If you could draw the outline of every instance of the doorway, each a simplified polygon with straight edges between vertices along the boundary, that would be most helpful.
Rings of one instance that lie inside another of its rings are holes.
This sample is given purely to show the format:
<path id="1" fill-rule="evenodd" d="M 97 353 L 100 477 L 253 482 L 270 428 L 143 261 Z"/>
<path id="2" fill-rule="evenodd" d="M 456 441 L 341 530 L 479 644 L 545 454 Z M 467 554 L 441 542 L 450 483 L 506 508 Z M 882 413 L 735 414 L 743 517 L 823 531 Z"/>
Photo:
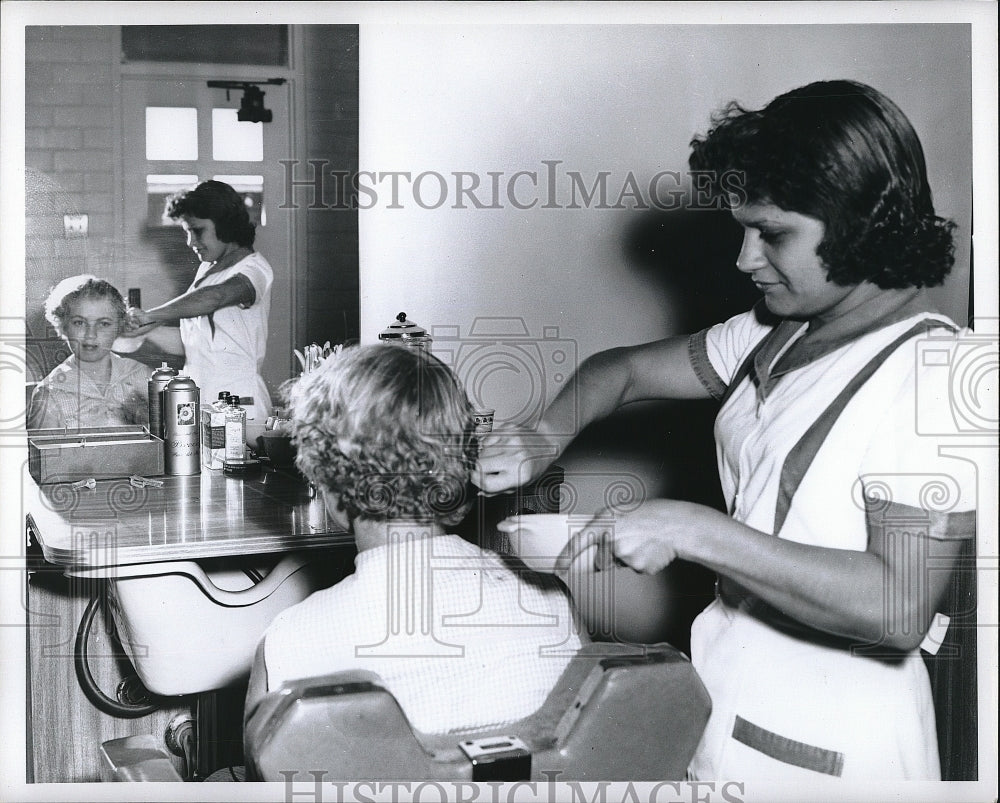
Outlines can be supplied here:
<path id="1" fill-rule="evenodd" d="M 148 308 L 163 304 L 188 288 L 199 263 L 187 246 L 182 228 L 164 215 L 166 200 L 173 194 L 210 178 L 228 182 L 243 196 L 256 227 L 255 249 L 265 256 L 274 270 L 267 348 L 262 374 L 274 399 L 278 387 L 292 375 L 292 346 L 295 323 L 292 296 L 292 271 L 294 252 L 291 210 L 281 208 L 282 161 L 292 154 L 289 83 L 263 85 L 265 106 L 273 113 L 273 123 L 244 122 L 237 119 L 243 90 L 211 87 L 207 79 L 175 76 L 122 75 L 122 250 L 117 261 L 119 286 L 139 291 L 141 306 Z M 245 75 L 215 75 L 213 79 L 235 82 L 249 80 Z"/>

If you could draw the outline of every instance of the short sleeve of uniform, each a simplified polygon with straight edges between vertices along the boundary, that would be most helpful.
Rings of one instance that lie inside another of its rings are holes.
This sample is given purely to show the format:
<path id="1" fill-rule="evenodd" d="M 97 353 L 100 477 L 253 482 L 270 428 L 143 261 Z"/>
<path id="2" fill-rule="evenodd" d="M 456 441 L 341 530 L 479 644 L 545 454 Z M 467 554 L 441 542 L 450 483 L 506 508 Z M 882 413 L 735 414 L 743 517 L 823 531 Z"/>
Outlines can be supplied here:
<path id="1" fill-rule="evenodd" d="M 259 254 L 255 252 L 245 259 L 235 267 L 234 275 L 239 274 L 249 280 L 255 291 L 255 298 L 254 303 L 258 303 L 266 294 L 270 288 L 273 280 L 273 271 L 268 262 Z M 241 304 L 242 309 L 253 305 Z"/>
<path id="2" fill-rule="evenodd" d="M 48 388 L 44 384 L 40 384 L 33 389 L 29 404 L 26 427 L 28 430 L 47 428 L 56 428 L 62 425 L 58 415 L 58 407 L 50 395 Z"/>
<path id="3" fill-rule="evenodd" d="M 976 453 L 984 450 L 963 448 L 971 435 L 962 428 L 962 402 L 952 369 L 963 348 L 962 336 L 936 336 L 919 339 L 903 347 L 894 357 L 902 378 L 896 398 L 881 415 L 875 434 L 862 461 L 860 478 L 869 520 L 912 519 L 914 525 L 932 537 L 942 539 L 967 538 L 974 535 L 978 477 Z"/>
<path id="4" fill-rule="evenodd" d="M 692 367 L 699 379 L 713 398 L 720 398 L 745 358 L 753 348 L 773 327 L 760 322 L 755 312 L 751 310 L 696 333 L 689 338 L 688 349 Z"/>

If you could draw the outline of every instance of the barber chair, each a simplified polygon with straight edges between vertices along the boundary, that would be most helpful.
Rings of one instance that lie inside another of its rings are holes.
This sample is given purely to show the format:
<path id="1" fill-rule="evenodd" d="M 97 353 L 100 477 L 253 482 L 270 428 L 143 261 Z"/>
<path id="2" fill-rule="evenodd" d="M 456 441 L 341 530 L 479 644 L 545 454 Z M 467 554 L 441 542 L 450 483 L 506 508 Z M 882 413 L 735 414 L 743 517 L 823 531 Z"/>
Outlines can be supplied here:
<path id="1" fill-rule="evenodd" d="M 597 643 L 585 645 L 572 660 L 540 709 L 525 719 L 498 729 L 437 735 L 420 734 L 411 728 L 397 701 L 373 672 L 354 670 L 287 683 L 255 700 L 251 687 L 244 733 L 248 780 L 317 782 L 317 772 L 329 779 L 383 781 L 422 780 L 515 781 L 682 780 L 709 716 L 711 700 L 688 660 L 677 650 L 666 644 L 639 646 Z"/>

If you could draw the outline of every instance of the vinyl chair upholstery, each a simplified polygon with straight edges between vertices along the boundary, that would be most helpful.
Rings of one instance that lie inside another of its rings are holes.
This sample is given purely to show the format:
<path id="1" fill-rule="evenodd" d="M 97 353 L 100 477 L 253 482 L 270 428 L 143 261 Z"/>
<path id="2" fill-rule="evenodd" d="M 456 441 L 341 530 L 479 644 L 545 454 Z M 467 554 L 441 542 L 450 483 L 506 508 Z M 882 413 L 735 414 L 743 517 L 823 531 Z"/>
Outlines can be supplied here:
<path id="1" fill-rule="evenodd" d="M 386 781 L 417 780 L 507 780 L 566 781 L 683 780 L 712 708 L 709 696 L 686 656 L 667 644 L 635 646 L 595 642 L 587 645 L 573 658 L 541 708 L 527 718 L 499 729 L 432 735 L 415 732 L 393 696 L 372 671 L 354 670 L 289 682 L 270 692 L 253 681 L 248 695 L 244 739 L 248 780 L 315 782 L 319 771 L 328 779 Z M 258 650 L 253 678 L 258 681 L 263 674 L 262 651 Z M 475 757 L 479 747 L 484 747 L 489 755 Z"/>
<path id="2" fill-rule="evenodd" d="M 101 745 L 101 754 L 112 773 L 115 781 L 132 782 L 179 782 L 184 780 L 177 770 L 170 756 L 163 748 L 160 742 L 150 733 L 108 740 Z"/>

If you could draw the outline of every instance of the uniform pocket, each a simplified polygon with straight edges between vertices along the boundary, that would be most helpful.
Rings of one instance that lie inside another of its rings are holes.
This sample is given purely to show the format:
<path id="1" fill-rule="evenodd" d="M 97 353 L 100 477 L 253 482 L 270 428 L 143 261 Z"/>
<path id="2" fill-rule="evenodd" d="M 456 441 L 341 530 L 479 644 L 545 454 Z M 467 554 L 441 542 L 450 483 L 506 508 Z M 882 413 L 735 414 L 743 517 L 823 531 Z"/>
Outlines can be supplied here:
<path id="1" fill-rule="evenodd" d="M 778 761 L 828 775 L 841 777 L 844 767 L 844 754 L 791 739 L 767 730 L 737 715 L 734 724 L 732 734 L 733 739 Z"/>

